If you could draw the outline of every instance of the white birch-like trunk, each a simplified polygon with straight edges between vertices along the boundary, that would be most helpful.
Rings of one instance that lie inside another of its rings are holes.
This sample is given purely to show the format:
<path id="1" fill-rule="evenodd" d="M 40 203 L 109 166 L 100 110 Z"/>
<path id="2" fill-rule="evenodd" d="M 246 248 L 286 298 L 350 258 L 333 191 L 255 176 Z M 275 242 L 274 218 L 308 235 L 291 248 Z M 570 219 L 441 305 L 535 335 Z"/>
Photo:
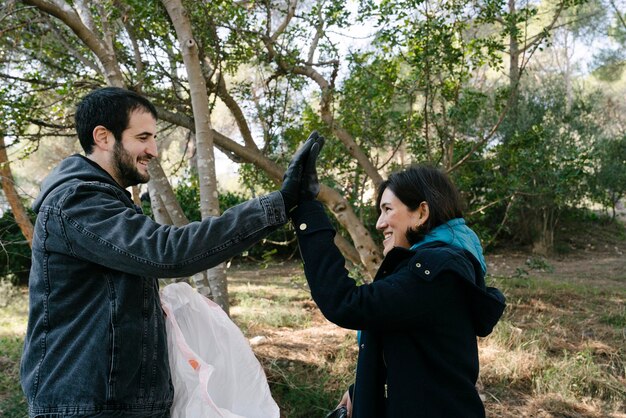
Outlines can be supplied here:
<path id="1" fill-rule="evenodd" d="M 175 196 L 170 184 L 166 177 L 164 172 L 157 160 L 152 160 L 148 167 L 151 179 L 148 183 L 148 189 L 151 202 L 151 206 L 154 218 L 157 223 L 170 225 L 181 226 L 188 224 L 188 220 Z M 199 272 L 191 278 L 199 293 L 207 297 L 210 297 L 211 292 L 204 272 Z M 185 282 L 189 283 L 189 278 L 185 277 L 173 279 L 174 282 Z M 166 279 L 160 279 L 164 283 L 170 283 L 173 280 Z"/>
<path id="2" fill-rule="evenodd" d="M 197 166 L 200 189 L 200 206 L 202 218 L 219 215 L 219 204 L 216 179 L 212 129 L 210 124 L 209 99 L 198 52 L 198 47 L 193 36 L 191 24 L 180 0 L 162 0 L 174 26 L 179 41 L 184 63 L 187 73 L 191 95 L 197 150 Z M 229 305 L 227 283 L 224 263 L 207 271 L 213 300 L 223 308 L 225 312 L 229 314 Z"/>

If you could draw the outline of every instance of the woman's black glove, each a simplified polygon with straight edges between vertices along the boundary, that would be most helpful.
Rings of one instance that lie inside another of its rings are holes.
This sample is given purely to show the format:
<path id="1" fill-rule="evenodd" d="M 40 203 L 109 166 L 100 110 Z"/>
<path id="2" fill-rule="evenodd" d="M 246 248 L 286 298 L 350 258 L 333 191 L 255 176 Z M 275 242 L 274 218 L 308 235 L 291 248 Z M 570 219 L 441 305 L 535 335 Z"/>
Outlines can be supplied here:
<path id="1" fill-rule="evenodd" d="M 312 145 L 308 157 L 304 166 L 304 170 L 302 174 L 302 178 L 300 186 L 299 202 L 315 200 L 320 190 L 316 167 L 317 158 L 325 142 L 325 138 L 318 135 Z M 318 133 L 314 132 L 312 135 Z"/>
<path id="2" fill-rule="evenodd" d="M 302 177 L 305 164 L 313 146 L 319 137 L 318 133 L 314 131 L 307 140 L 296 152 L 292 158 L 283 178 L 283 183 L 280 192 L 283 198 L 286 212 L 288 213 L 296 207 L 300 199 L 300 196 Z"/>

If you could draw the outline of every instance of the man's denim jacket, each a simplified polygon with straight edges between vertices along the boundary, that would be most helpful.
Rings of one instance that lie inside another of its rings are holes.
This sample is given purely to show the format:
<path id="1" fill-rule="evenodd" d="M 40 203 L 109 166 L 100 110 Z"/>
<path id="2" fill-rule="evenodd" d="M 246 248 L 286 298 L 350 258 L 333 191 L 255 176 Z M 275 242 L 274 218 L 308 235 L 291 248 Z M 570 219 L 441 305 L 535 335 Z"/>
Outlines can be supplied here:
<path id="1" fill-rule="evenodd" d="M 33 207 L 38 214 L 32 246 L 32 266 L 29 279 L 30 313 L 21 366 L 21 383 L 28 401 L 30 415 L 52 417 L 70 415 L 100 414 L 104 416 L 167 416 L 174 396 L 170 376 L 164 320 L 159 298 L 157 277 L 177 277 L 190 275 L 212 267 L 234 256 L 286 222 L 283 199 L 278 191 L 228 209 L 220 216 L 178 227 L 158 224 L 143 214 L 133 203 L 128 192 L 123 189 L 98 165 L 77 154 L 64 160 L 47 178 Z"/>

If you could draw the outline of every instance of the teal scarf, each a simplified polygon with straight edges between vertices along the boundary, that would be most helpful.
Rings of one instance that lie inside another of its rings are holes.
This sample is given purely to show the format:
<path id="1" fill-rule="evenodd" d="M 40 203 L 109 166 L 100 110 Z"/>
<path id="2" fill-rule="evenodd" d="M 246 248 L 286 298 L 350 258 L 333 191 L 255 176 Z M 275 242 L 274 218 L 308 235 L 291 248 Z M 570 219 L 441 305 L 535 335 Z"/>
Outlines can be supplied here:
<path id="1" fill-rule="evenodd" d="M 456 218 L 438 226 L 432 230 L 419 242 L 413 245 L 410 249 L 412 250 L 436 241 L 444 243 L 467 250 L 478 260 L 481 266 L 483 273 L 486 273 L 487 269 L 480 241 L 474 231 L 467 226 L 463 218 Z"/>

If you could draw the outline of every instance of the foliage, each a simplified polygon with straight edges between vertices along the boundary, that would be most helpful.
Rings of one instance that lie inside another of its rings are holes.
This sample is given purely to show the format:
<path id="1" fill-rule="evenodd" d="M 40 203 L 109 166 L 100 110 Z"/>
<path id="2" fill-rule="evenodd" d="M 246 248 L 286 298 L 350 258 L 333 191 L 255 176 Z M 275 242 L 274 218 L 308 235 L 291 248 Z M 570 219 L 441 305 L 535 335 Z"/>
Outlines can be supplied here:
<path id="1" fill-rule="evenodd" d="M 612 217 L 615 218 L 616 214 L 616 208 L 621 199 L 626 198 L 626 162 L 626 134 L 620 138 L 604 138 L 596 144 L 593 155 L 594 161 L 594 174 L 591 179 L 592 191 L 592 198 L 612 210 Z"/>
<path id="2" fill-rule="evenodd" d="M 624 45 L 626 45 L 626 15 L 624 7 L 626 4 L 617 0 L 608 0 L 598 7 L 605 10 L 599 10 L 596 16 L 606 12 L 609 16 L 603 21 L 598 22 L 602 27 L 606 27 L 606 35 L 614 42 L 600 48 L 594 52 L 594 70 L 593 74 L 599 79 L 603 81 L 613 82 L 618 81 L 622 76 L 626 67 L 626 55 L 624 52 Z M 609 13 L 609 10 L 613 12 L 612 17 Z"/>
<path id="3" fill-rule="evenodd" d="M 378 56 L 384 57 L 383 64 L 390 69 L 397 68 L 401 76 L 395 83 L 394 101 L 405 105 L 401 116 L 406 122 L 400 135 L 406 142 L 406 146 L 417 160 L 425 159 L 434 163 L 441 162 L 444 167 L 449 168 L 463 155 L 457 149 L 465 141 L 483 141 L 494 121 L 489 106 L 479 106 L 475 99 L 489 95 L 488 91 L 480 91 L 477 85 L 471 86 L 472 79 L 487 69 L 500 69 L 502 60 L 499 52 L 504 50 L 504 33 L 480 30 L 499 19 L 501 5 L 499 1 L 488 1 L 470 4 L 462 1 L 449 1 L 436 4 L 402 0 L 381 2 L 361 1 L 360 20 L 375 19 L 379 28 L 375 41 Z"/>
<path id="4" fill-rule="evenodd" d="M 266 264 L 274 257 L 284 258 L 293 256 L 297 250 L 297 246 L 294 233 L 287 224 L 268 235 L 262 242 L 258 243 L 253 246 L 242 255 L 245 257 L 251 257 L 262 261 Z M 175 194 L 189 222 L 202 220 L 199 208 L 199 186 L 197 176 L 191 174 L 175 188 Z M 223 192 L 219 194 L 220 211 L 223 212 L 229 208 L 247 201 L 247 197 L 240 192 Z"/>
<path id="5" fill-rule="evenodd" d="M 368 53 L 358 54 L 349 55 L 349 73 L 340 92 L 339 116 L 343 127 L 352 133 L 365 153 L 372 155 L 376 167 L 384 168 L 387 163 L 388 153 L 378 155 L 377 150 L 398 150 L 405 140 L 409 141 L 421 127 L 419 116 L 414 114 L 411 104 L 412 97 L 408 97 L 400 89 L 402 81 L 401 61 L 394 58 L 388 59 Z M 346 158 L 346 152 L 333 152 L 335 167 L 346 166 L 345 162 L 338 164 L 341 157 Z"/>
<path id="6" fill-rule="evenodd" d="M 626 67 L 626 59 L 622 50 L 616 50 L 618 51 L 604 49 L 595 54 L 595 65 L 596 67 L 593 73 L 595 77 L 602 81 L 614 82 L 619 80 L 622 76 Z"/>
<path id="7" fill-rule="evenodd" d="M 495 165 L 498 175 L 492 184 L 496 196 L 509 196 L 514 199 L 510 214 L 510 231 L 522 243 L 534 245 L 536 251 L 544 254 L 553 250 L 555 229 L 561 213 L 568 207 L 577 206 L 588 193 L 588 177 L 593 144 L 602 132 L 600 122 L 593 113 L 599 99 L 594 95 L 577 95 L 570 105 L 558 80 L 554 80 L 549 84 L 543 85 L 540 91 L 525 91 L 519 96 L 518 113 L 513 123 L 504 126 L 502 141 L 496 148 Z"/>
<path id="8" fill-rule="evenodd" d="M 11 146 L 22 144 L 26 155 L 37 150 L 42 130 L 51 135 L 64 134 L 70 123 L 72 104 L 80 91 L 87 91 L 86 87 L 100 85 L 101 81 L 85 63 L 88 59 L 81 60 L 79 54 L 68 53 L 68 50 L 89 56 L 85 48 L 73 37 L 69 35 L 69 29 L 59 25 L 48 16 L 37 12 L 34 8 L 21 6 L 14 2 L 7 2 L 0 10 L 0 17 L 3 22 L 3 27 L 11 31 L 13 36 L 4 36 L 0 38 L 0 74 L 0 134 L 4 134 Z"/>
<path id="9" fill-rule="evenodd" d="M 12 212 L 6 211 L 0 219 L 0 278 L 7 278 L 14 284 L 27 284 L 31 261 L 31 251 L 29 246 L 14 218 Z M 31 219 L 34 220 L 34 213 L 30 210 Z"/>

